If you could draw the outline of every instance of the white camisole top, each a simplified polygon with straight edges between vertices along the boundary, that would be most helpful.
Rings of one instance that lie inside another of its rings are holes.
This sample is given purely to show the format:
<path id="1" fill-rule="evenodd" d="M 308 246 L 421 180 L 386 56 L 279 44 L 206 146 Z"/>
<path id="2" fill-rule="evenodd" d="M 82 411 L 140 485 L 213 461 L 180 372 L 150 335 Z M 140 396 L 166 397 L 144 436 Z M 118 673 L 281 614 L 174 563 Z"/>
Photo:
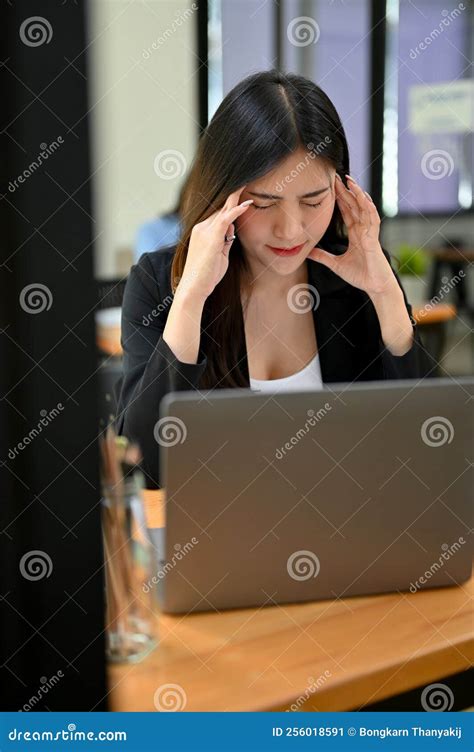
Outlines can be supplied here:
<path id="1" fill-rule="evenodd" d="M 250 388 L 255 391 L 266 392 L 295 391 L 300 391 L 313 390 L 323 385 L 318 352 L 313 359 L 301 370 L 296 373 L 284 378 L 267 380 L 262 380 L 250 378 Z"/>

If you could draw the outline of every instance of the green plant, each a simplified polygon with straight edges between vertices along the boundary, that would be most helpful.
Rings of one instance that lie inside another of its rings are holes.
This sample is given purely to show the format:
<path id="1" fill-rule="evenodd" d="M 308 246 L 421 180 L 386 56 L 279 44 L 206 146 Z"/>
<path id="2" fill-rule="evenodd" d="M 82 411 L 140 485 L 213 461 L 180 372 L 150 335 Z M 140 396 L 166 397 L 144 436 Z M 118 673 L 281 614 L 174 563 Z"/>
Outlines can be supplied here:
<path id="1" fill-rule="evenodd" d="M 427 270 L 429 260 L 427 254 L 420 248 L 406 244 L 402 244 L 399 248 L 397 258 L 399 266 L 398 271 L 399 274 L 404 275 L 423 277 Z"/>

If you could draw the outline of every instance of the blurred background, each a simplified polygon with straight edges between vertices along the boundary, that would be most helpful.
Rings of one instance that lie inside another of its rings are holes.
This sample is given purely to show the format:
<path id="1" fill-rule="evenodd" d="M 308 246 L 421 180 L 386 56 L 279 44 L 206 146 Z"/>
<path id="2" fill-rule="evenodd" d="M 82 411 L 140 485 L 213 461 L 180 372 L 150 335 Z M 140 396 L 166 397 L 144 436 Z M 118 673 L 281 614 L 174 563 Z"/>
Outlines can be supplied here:
<path id="1" fill-rule="evenodd" d="M 469 268 L 473 258 L 474 83 L 472 78 L 473 20 L 472 5 L 467 2 L 447 7 L 443 0 L 389 0 L 377 3 L 361 0 L 214 0 L 178 3 L 173 0 L 96 0 L 89 4 L 89 48 L 95 253 L 95 274 L 101 285 L 101 308 L 119 307 L 125 275 L 142 253 L 176 242 L 179 235 L 179 197 L 201 133 L 225 94 L 241 79 L 252 72 L 275 67 L 307 76 L 323 88 L 338 108 L 349 142 L 352 174 L 372 195 L 383 218 L 381 241 L 394 258 L 426 343 L 437 362 L 439 375 L 473 373 L 472 328 L 474 280 Z M 102 338 L 117 337 L 118 311 L 99 314 Z"/>

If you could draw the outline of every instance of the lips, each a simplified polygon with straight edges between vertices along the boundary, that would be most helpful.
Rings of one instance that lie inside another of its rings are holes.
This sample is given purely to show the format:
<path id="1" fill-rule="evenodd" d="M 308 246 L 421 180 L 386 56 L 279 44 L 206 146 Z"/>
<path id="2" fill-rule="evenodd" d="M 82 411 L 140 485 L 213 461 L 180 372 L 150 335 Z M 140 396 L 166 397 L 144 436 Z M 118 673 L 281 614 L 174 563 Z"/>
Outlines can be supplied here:
<path id="1" fill-rule="evenodd" d="M 280 248 L 268 246 L 275 254 L 283 256 L 290 256 L 295 255 L 300 252 L 303 247 L 305 243 L 299 245 L 291 248 Z"/>

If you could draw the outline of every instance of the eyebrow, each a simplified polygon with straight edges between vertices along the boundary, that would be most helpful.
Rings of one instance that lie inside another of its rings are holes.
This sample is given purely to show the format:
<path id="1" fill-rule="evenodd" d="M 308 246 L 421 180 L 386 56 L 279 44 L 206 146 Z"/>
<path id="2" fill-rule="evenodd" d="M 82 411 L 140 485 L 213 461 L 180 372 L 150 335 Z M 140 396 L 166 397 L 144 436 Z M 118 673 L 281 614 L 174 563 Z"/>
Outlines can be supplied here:
<path id="1" fill-rule="evenodd" d="M 283 197 L 278 195 L 265 193 L 256 192 L 252 192 L 248 191 L 249 195 L 252 195 L 264 199 L 277 199 L 281 200 Z M 329 185 L 325 187 L 297 197 L 301 199 L 306 198 L 311 198 L 316 197 L 321 194 L 328 190 L 329 190 Z"/>

